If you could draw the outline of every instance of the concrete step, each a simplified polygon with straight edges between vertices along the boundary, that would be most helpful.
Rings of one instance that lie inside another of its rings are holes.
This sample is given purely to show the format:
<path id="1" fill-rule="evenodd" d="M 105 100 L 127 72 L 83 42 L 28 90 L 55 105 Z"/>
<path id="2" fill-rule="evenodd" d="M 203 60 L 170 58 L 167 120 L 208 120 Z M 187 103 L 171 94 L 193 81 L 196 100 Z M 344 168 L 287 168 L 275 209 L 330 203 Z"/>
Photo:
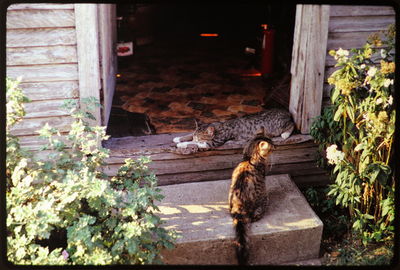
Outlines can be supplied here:
<path id="1" fill-rule="evenodd" d="M 193 264 L 197 265 L 216 264 L 237 264 L 233 242 L 234 236 L 232 221 L 228 211 L 228 195 L 230 180 L 214 181 L 180 184 L 161 187 L 165 197 L 158 205 L 161 212 L 161 217 L 165 222 L 165 228 L 175 230 L 181 234 L 181 238 L 178 239 L 176 248 L 172 250 L 163 250 L 162 255 L 166 264 Z M 295 262 L 318 259 L 323 226 L 321 221 L 310 207 L 306 200 L 287 174 L 267 176 L 266 183 L 269 194 L 269 208 L 267 214 L 259 221 L 252 224 L 249 232 L 250 244 L 250 264 L 291 264 Z"/>

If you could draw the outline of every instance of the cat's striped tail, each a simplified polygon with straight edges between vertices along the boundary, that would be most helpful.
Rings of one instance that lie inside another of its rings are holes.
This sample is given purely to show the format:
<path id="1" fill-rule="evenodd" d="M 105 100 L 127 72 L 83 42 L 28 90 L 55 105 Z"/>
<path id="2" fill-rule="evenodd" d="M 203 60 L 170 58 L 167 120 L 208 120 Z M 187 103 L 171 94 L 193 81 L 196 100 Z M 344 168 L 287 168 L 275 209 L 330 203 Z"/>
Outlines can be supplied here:
<path id="1" fill-rule="evenodd" d="M 247 265 L 248 263 L 249 254 L 248 239 L 247 233 L 248 229 L 248 222 L 246 222 L 246 219 L 240 218 L 235 217 L 233 220 L 235 231 L 235 236 L 236 234 L 235 241 L 236 249 L 236 253 L 239 265 Z"/>

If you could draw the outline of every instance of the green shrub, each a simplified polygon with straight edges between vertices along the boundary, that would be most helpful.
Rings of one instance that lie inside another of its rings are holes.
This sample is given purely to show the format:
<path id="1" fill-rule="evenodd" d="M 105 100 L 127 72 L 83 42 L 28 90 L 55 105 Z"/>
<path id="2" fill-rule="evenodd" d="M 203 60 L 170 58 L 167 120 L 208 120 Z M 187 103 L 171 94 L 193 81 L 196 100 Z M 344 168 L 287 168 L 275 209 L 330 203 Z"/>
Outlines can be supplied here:
<path id="1" fill-rule="evenodd" d="M 47 159 L 40 159 L 27 153 L 20 148 L 18 138 L 10 134 L 11 127 L 20 120 L 24 113 L 22 102 L 27 101 L 18 87 L 18 82 L 7 79 L 7 189 L 6 193 L 7 207 L 7 259 L 14 264 L 58 264 L 145 264 L 162 262 L 159 254 L 162 248 L 172 248 L 176 234 L 172 231 L 168 231 L 161 227 L 162 222 L 158 216 L 155 201 L 160 201 L 163 197 L 156 185 L 157 181 L 155 175 L 146 167 L 150 160 L 145 157 L 135 160 L 128 159 L 123 166 L 119 168 L 117 176 L 110 178 L 102 172 L 100 168 L 108 156 L 108 150 L 98 146 L 98 142 L 107 138 L 104 127 L 91 127 L 85 119 L 94 117 L 90 114 L 74 109 L 70 110 L 75 119 L 65 141 L 59 139 L 57 130 L 47 125 L 40 130 L 40 136 L 49 142 L 41 150 L 49 152 Z M 93 104 L 93 100 L 88 99 L 88 105 Z M 71 108 L 77 106 L 65 106 Z"/>
<path id="2" fill-rule="evenodd" d="M 395 29 L 392 25 L 388 30 L 383 32 L 385 38 L 382 40 L 379 33 L 372 36 L 365 46 L 361 49 L 331 51 L 330 55 L 335 57 L 338 69 L 329 77 L 328 82 L 334 86 L 331 93 L 331 106 L 325 110 L 321 117 L 314 122 L 311 128 L 311 133 L 325 152 L 329 163 L 333 168 L 332 173 L 335 183 L 331 186 L 328 194 L 334 197 L 337 204 L 348 208 L 353 219 L 353 229 L 361 235 L 364 245 L 373 240 L 377 241 L 392 239 L 394 230 L 393 226 L 394 214 L 394 195 L 395 183 L 390 165 L 395 124 L 395 112 L 393 104 L 394 58 L 394 45 Z"/>

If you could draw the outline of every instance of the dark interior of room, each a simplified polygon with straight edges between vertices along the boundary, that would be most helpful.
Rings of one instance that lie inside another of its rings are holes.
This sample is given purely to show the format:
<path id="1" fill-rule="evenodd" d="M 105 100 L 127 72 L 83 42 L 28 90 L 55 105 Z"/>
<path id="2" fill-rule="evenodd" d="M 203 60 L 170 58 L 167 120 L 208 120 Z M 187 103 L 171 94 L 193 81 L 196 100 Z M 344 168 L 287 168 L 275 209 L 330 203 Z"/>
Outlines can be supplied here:
<path id="1" fill-rule="evenodd" d="M 207 123 L 221 121 L 278 106 L 288 107 L 290 82 L 290 69 L 295 13 L 295 5 L 289 6 L 256 2 L 243 4 L 200 2 L 196 4 L 171 3 L 159 4 L 133 4 L 117 5 L 118 29 L 118 42 L 133 41 L 132 56 L 118 56 L 118 66 L 117 83 L 107 133 L 114 137 L 134 136 L 192 131 L 195 127 L 195 120 Z M 262 73 L 263 59 L 262 45 L 263 39 L 263 27 L 266 23 L 268 31 L 274 31 L 272 66 L 273 70 L 267 73 Z"/>

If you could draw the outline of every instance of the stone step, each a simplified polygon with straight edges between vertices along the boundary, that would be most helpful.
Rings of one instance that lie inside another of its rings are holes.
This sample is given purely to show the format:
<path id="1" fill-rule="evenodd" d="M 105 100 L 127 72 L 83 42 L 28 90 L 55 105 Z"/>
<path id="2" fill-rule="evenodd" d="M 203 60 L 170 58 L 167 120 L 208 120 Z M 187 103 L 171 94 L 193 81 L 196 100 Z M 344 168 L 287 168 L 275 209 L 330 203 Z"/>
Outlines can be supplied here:
<path id="1" fill-rule="evenodd" d="M 175 230 L 182 235 L 177 241 L 176 249 L 162 251 L 163 259 L 166 264 L 190 264 L 195 265 L 218 264 L 237 264 L 233 242 L 234 234 L 231 218 L 228 211 L 228 195 L 230 180 L 202 182 L 162 186 L 162 193 L 166 196 L 158 205 L 161 212 L 160 216 L 165 222 L 165 228 Z M 317 259 L 319 254 L 323 225 L 321 221 L 311 208 L 302 194 L 287 174 L 266 176 L 266 183 L 269 194 L 269 208 L 263 219 L 252 224 L 249 232 L 250 244 L 250 264 L 282 264 Z"/>

